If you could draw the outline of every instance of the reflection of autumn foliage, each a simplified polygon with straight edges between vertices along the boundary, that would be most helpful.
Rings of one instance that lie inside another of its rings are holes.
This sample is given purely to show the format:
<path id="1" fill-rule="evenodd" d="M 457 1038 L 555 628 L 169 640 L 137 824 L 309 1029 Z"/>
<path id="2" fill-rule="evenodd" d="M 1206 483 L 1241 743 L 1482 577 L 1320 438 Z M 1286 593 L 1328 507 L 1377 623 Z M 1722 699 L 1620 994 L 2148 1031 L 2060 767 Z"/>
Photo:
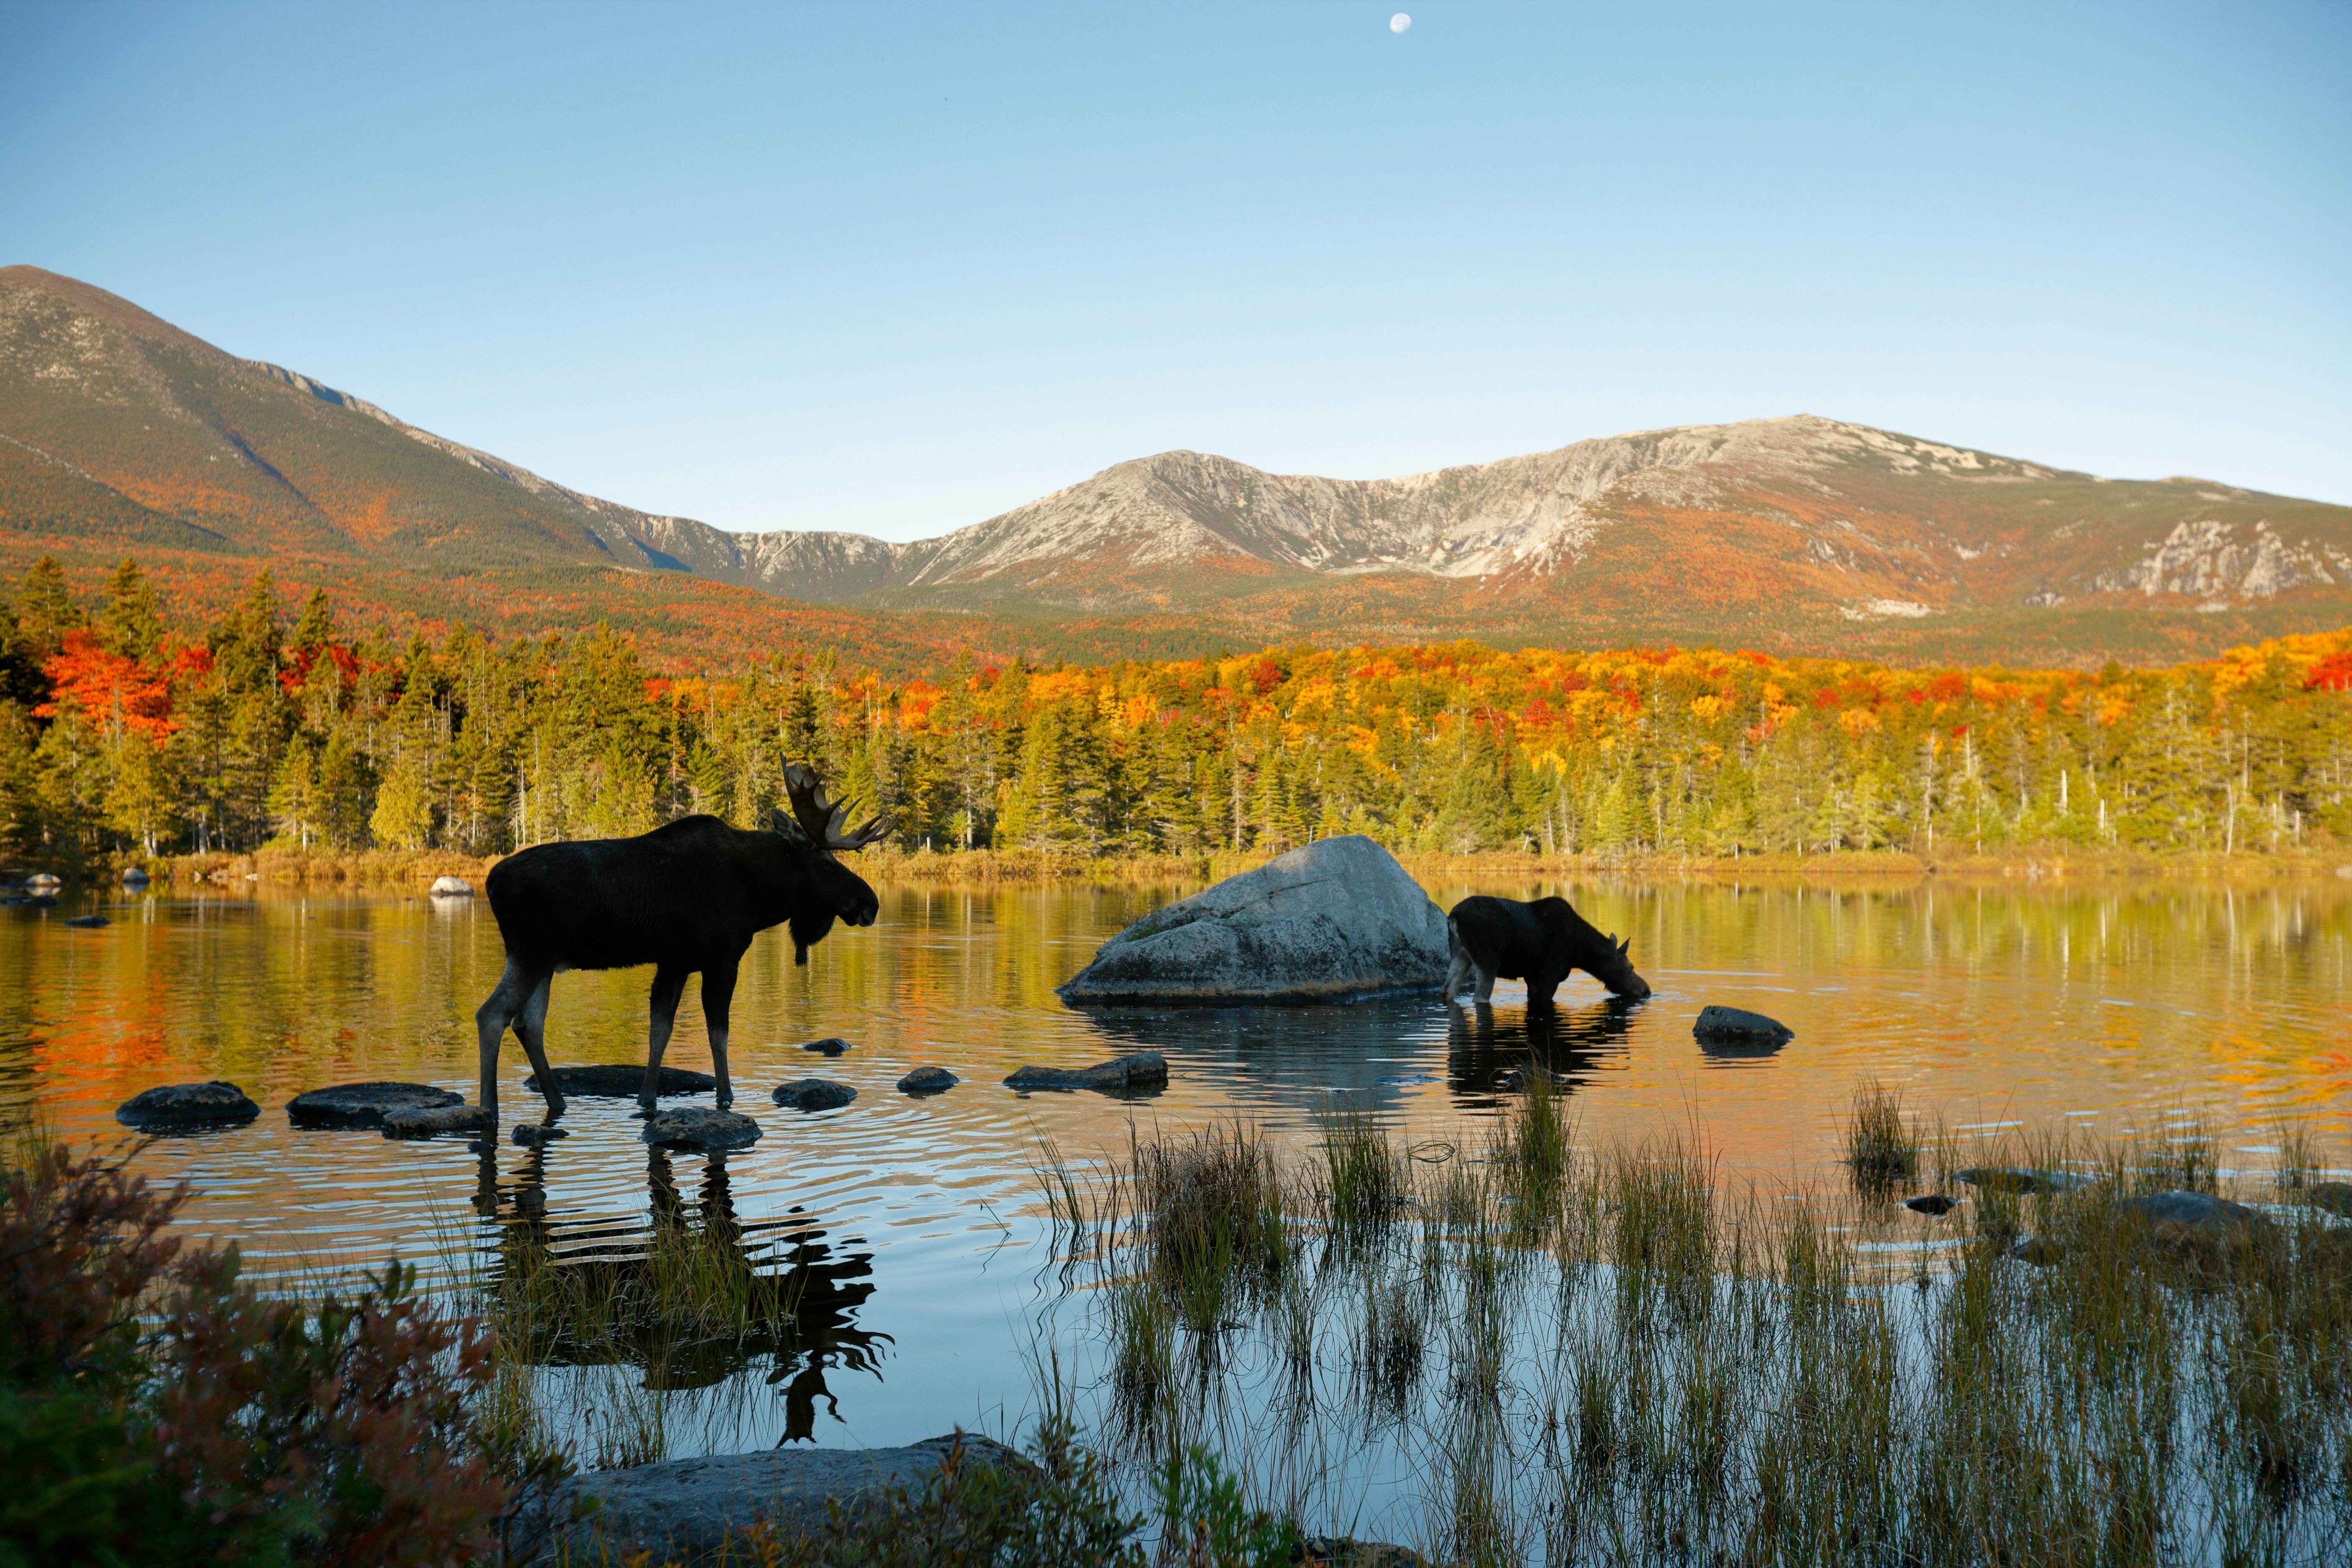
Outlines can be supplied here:
<path id="1" fill-rule="evenodd" d="M 172 667 L 150 668 L 131 658 L 108 651 L 90 630 L 76 630 L 66 635 L 63 649 L 44 667 L 54 691 L 52 700 L 33 708 L 35 717 L 52 718 L 68 710 L 78 713 L 91 722 L 159 742 L 178 728 L 172 716 Z"/>

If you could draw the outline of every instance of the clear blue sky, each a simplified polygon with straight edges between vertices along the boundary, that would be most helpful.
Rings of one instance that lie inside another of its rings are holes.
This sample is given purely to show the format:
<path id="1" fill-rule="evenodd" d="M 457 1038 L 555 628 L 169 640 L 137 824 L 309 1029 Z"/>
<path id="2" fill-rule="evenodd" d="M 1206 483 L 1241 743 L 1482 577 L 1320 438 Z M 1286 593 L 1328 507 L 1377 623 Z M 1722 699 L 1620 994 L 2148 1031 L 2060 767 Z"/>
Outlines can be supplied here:
<path id="1" fill-rule="evenodd" d="M 1125 458 L 1183 446 L 1285 471 L 1371 477 L 1493 458 L 1629 429 L 1809 411 L 2118 476 L 2189 474 L 2352 502 L 2352 5 L 1419 5 L 1401 36 L 1385 4 L 1214 5 L 0 5 L 0 254 L 105 286 L 236 353 L 283 363 L 579 489 L 731 528 L 840 527 L 909 539 L 974 521 Z"/>

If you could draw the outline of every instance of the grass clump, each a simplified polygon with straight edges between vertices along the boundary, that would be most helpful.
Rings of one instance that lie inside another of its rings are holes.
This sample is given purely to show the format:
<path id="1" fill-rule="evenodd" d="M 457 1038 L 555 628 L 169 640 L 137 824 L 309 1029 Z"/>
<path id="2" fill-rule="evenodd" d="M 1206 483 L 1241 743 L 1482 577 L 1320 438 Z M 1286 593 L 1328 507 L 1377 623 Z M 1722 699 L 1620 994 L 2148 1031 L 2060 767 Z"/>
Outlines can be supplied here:
<path id="1" fill-rule="evenodd" d="M 1899 1095 L 1874 1080 L 1867 1080 L 1855 1089 L 1844 1129 L 1844 1163 L 1857 1189 L 1868 1196 L 1884 1197 L 1909 1184 L 1918 1177 L 1924 1138 L 1916 1119 L 1905 1117 Z"/>

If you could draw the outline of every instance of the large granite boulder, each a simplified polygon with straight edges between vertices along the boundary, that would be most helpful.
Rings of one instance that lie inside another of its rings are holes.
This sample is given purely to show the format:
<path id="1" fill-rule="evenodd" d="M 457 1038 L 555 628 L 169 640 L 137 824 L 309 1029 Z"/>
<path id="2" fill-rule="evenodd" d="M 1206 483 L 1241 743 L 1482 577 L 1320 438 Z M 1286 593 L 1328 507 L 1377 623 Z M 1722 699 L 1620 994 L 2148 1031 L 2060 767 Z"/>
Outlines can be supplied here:
<path id="1" fill-rule="evenodd" d="M 973 1434 L 938 1436 L 906 1447 L 868 1449 L 775 1448 L 743 1454 L 680 1459 L 572 1476 L 519 1510 L 512 1529 L 513 1559 L 520 1562 L 622 1563 L 646 1552 L 661 1563 L 701 1563 L 718 1560 L 732 1533 L 759 1523 L 788 1547 L 829 1530 L 834 1504 L 852 1519 L 878 1505 L 898 1487 L 919 1493 L 960 1440 L 962 1464 L 1024 1469 L 1027 1463 L 1007 1447 Z"/>
<path id="2" fill-rule="evenodd" d="M 1058 989 L 1068 1004 L 1339 1002 L 1384 994 L 1438 990 L 1450 960 L 1444 915 L 1388 852 L 1366 837 L 1348 836 L 1321 840 L 1150 913 L 1110 939 L 1087 966 Z"/>

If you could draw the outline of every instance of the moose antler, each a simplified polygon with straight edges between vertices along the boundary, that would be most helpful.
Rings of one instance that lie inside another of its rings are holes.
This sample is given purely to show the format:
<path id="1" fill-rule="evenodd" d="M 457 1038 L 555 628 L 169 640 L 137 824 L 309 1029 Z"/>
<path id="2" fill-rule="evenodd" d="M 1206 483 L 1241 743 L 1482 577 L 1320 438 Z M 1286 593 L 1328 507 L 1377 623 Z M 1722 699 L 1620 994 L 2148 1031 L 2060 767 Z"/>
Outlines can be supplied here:
<path id="1" fill-rule="evenodd" d="M 856 830 L 844 831 L 847 804 L 826 801 L 820 778 L 805 763 L 789 763 L 784 770 L 784 784 L 793 818 L 813 841 L 831 851 L 856 851 L 881 838 L 889 829 L 888 822 L 878 815 Z"/>

